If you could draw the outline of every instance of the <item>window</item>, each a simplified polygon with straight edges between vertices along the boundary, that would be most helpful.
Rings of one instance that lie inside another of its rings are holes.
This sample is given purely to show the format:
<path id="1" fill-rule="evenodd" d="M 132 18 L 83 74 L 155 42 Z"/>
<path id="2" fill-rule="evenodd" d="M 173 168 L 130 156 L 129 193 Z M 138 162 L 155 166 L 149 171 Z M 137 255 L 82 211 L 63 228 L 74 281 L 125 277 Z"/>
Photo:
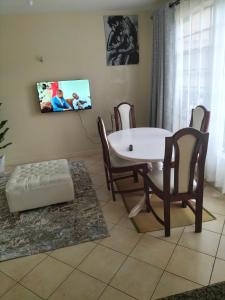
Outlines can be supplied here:
<path id="1" fill-rule="evenodd" d="M 211 95 L 211 87 L 210 82 L 212 79 L 212 62 L 208 59 L 213 50 L 213 10 L 212 1 L 205 1 L 204 8 L 200 7 L 196 1 L 193 7 L 188 8 L 177 22 L 177 37 L 176 59 L 178 63 L 178 69 L 180 63 L 180 72 L 182 79 L 182 83 L 179 87 L 179 94 L 180 98 L 178 102 L 180 106 L 180 111 L 182 115 L 180 126 L 186 126 L 190 118 L 191 109 L 199 104 L 204 104 L 205 106 L 209 106 Z"/>
<path id="2" fill-rule="evenodd" d="M 175 81 L 175 92 L 173 106 L 173 130 L 187 126 L 190 120 L 191 109 L 197 105 L 203 104 L 211 113 L 209 131 L 209 142 L 205 174 L 207 180 L 220 188 L 225 194 L 225 92 L 225 0 L 204 0 L 200 1 L 192 0 L 186 0 L 180 2 L 176 9 L 175 14 L 176 17 L 175 24 L 176 33 L 175 38 L 175 64 L 176 68 Z"/>

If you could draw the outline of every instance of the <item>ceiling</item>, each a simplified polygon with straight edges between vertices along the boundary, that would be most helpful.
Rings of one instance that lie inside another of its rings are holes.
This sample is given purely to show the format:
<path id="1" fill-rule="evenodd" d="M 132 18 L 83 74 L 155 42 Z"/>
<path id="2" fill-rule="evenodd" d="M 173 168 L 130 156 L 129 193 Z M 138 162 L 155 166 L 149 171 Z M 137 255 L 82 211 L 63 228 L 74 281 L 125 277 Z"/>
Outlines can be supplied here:
<path id="1" fill-rule="evenodd" d="M 4 15 L 13 14 L 36 13 L 66 12 L 76 11 L 80 12 L 103 11 L 110 11 L 133 10 L 142 10 L 149 9 L 153 6 L 159 4 L 163 0 L 0 0 L 0 14 Z"/>

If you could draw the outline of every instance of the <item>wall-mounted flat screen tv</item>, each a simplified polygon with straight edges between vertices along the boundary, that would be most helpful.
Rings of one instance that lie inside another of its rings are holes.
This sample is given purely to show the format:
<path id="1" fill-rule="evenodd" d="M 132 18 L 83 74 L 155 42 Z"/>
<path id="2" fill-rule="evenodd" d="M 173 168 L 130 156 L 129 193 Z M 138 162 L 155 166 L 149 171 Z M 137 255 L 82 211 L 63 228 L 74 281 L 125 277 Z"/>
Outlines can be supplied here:
<path id="1" fill-rule="evenodd" d="M 37 83 L 37 88 L 39 99 L 40 108 L 42 113 L 55 112 L 74 111 L 90 109 L 92 108 L 92 103 L 90 95 L 90 89 L 89 80 L 68 80 L 66 81 L 45 81 Z"/>

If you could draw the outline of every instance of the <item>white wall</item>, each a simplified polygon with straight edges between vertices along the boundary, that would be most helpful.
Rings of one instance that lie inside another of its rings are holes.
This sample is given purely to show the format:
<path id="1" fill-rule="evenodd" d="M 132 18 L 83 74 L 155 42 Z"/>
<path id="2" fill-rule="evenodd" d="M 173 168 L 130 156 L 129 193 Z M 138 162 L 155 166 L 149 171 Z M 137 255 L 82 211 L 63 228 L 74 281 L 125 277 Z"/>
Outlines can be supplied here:
<path id="1" fill-rule="evenodd" d="M 115 105 L 124 100 L 134 102 L 138 126 L 148 126 L 152 39 L 152 26 L 149 13 L 129 12 L 139 14 L 139 31 L 140 61 L 139 65 L 111 67 L 106 65 L 105 41 L 103 18 L 103 14 L 83 14 L 69 13 L 59 14 L 4 16 L 0 16 L 0 101 L 4 104 L 0 113 L 1 118 L 7 118 L 10 129 L 7 139 L 14 144 L 5 150 L 8 164 L 13 164 L 34 161 L 39 161 L 54 158 L 74 156 L 76 153 L 89 151 L 98 148 L 86 136 L 77 112 L 41 114 L 39 107 L 35 84 L 37 81 L 48 80 L 89 79 L 91 84 L 91 92 L 93 100 L 93 109 L 80 113 L 89 135 L 96 141 L 97 132 L 96 119 L 97 115 L 102 115 L 109 127 L 110 113 Z M 41 63 L 35 57 L 43 56 L 45 62 Z"/>

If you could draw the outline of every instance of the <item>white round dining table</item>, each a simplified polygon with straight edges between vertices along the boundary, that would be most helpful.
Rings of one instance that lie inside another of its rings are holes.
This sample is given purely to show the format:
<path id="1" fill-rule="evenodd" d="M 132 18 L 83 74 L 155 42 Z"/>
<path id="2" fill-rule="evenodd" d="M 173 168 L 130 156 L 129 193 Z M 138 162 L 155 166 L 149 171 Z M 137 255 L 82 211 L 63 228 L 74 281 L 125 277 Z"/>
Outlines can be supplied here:
<path id="1" fill-rule="evenodd" d="M 115 154 L 124 159 L 133 161 L 150 162 L 156 162 L 163 161 L 164 157 L 165 147 L 165 137 L 171 136 L 172 132 L 164 129 L 158 128 L 148 128 L 142 127 L 140 128 L 134 128 L 117 131 L 112 133 L 108 135 L 108 140 L 111 147 Z M 131 152 L 129 149 L 129 145 L 132 145 L 133 150 Z"/>

